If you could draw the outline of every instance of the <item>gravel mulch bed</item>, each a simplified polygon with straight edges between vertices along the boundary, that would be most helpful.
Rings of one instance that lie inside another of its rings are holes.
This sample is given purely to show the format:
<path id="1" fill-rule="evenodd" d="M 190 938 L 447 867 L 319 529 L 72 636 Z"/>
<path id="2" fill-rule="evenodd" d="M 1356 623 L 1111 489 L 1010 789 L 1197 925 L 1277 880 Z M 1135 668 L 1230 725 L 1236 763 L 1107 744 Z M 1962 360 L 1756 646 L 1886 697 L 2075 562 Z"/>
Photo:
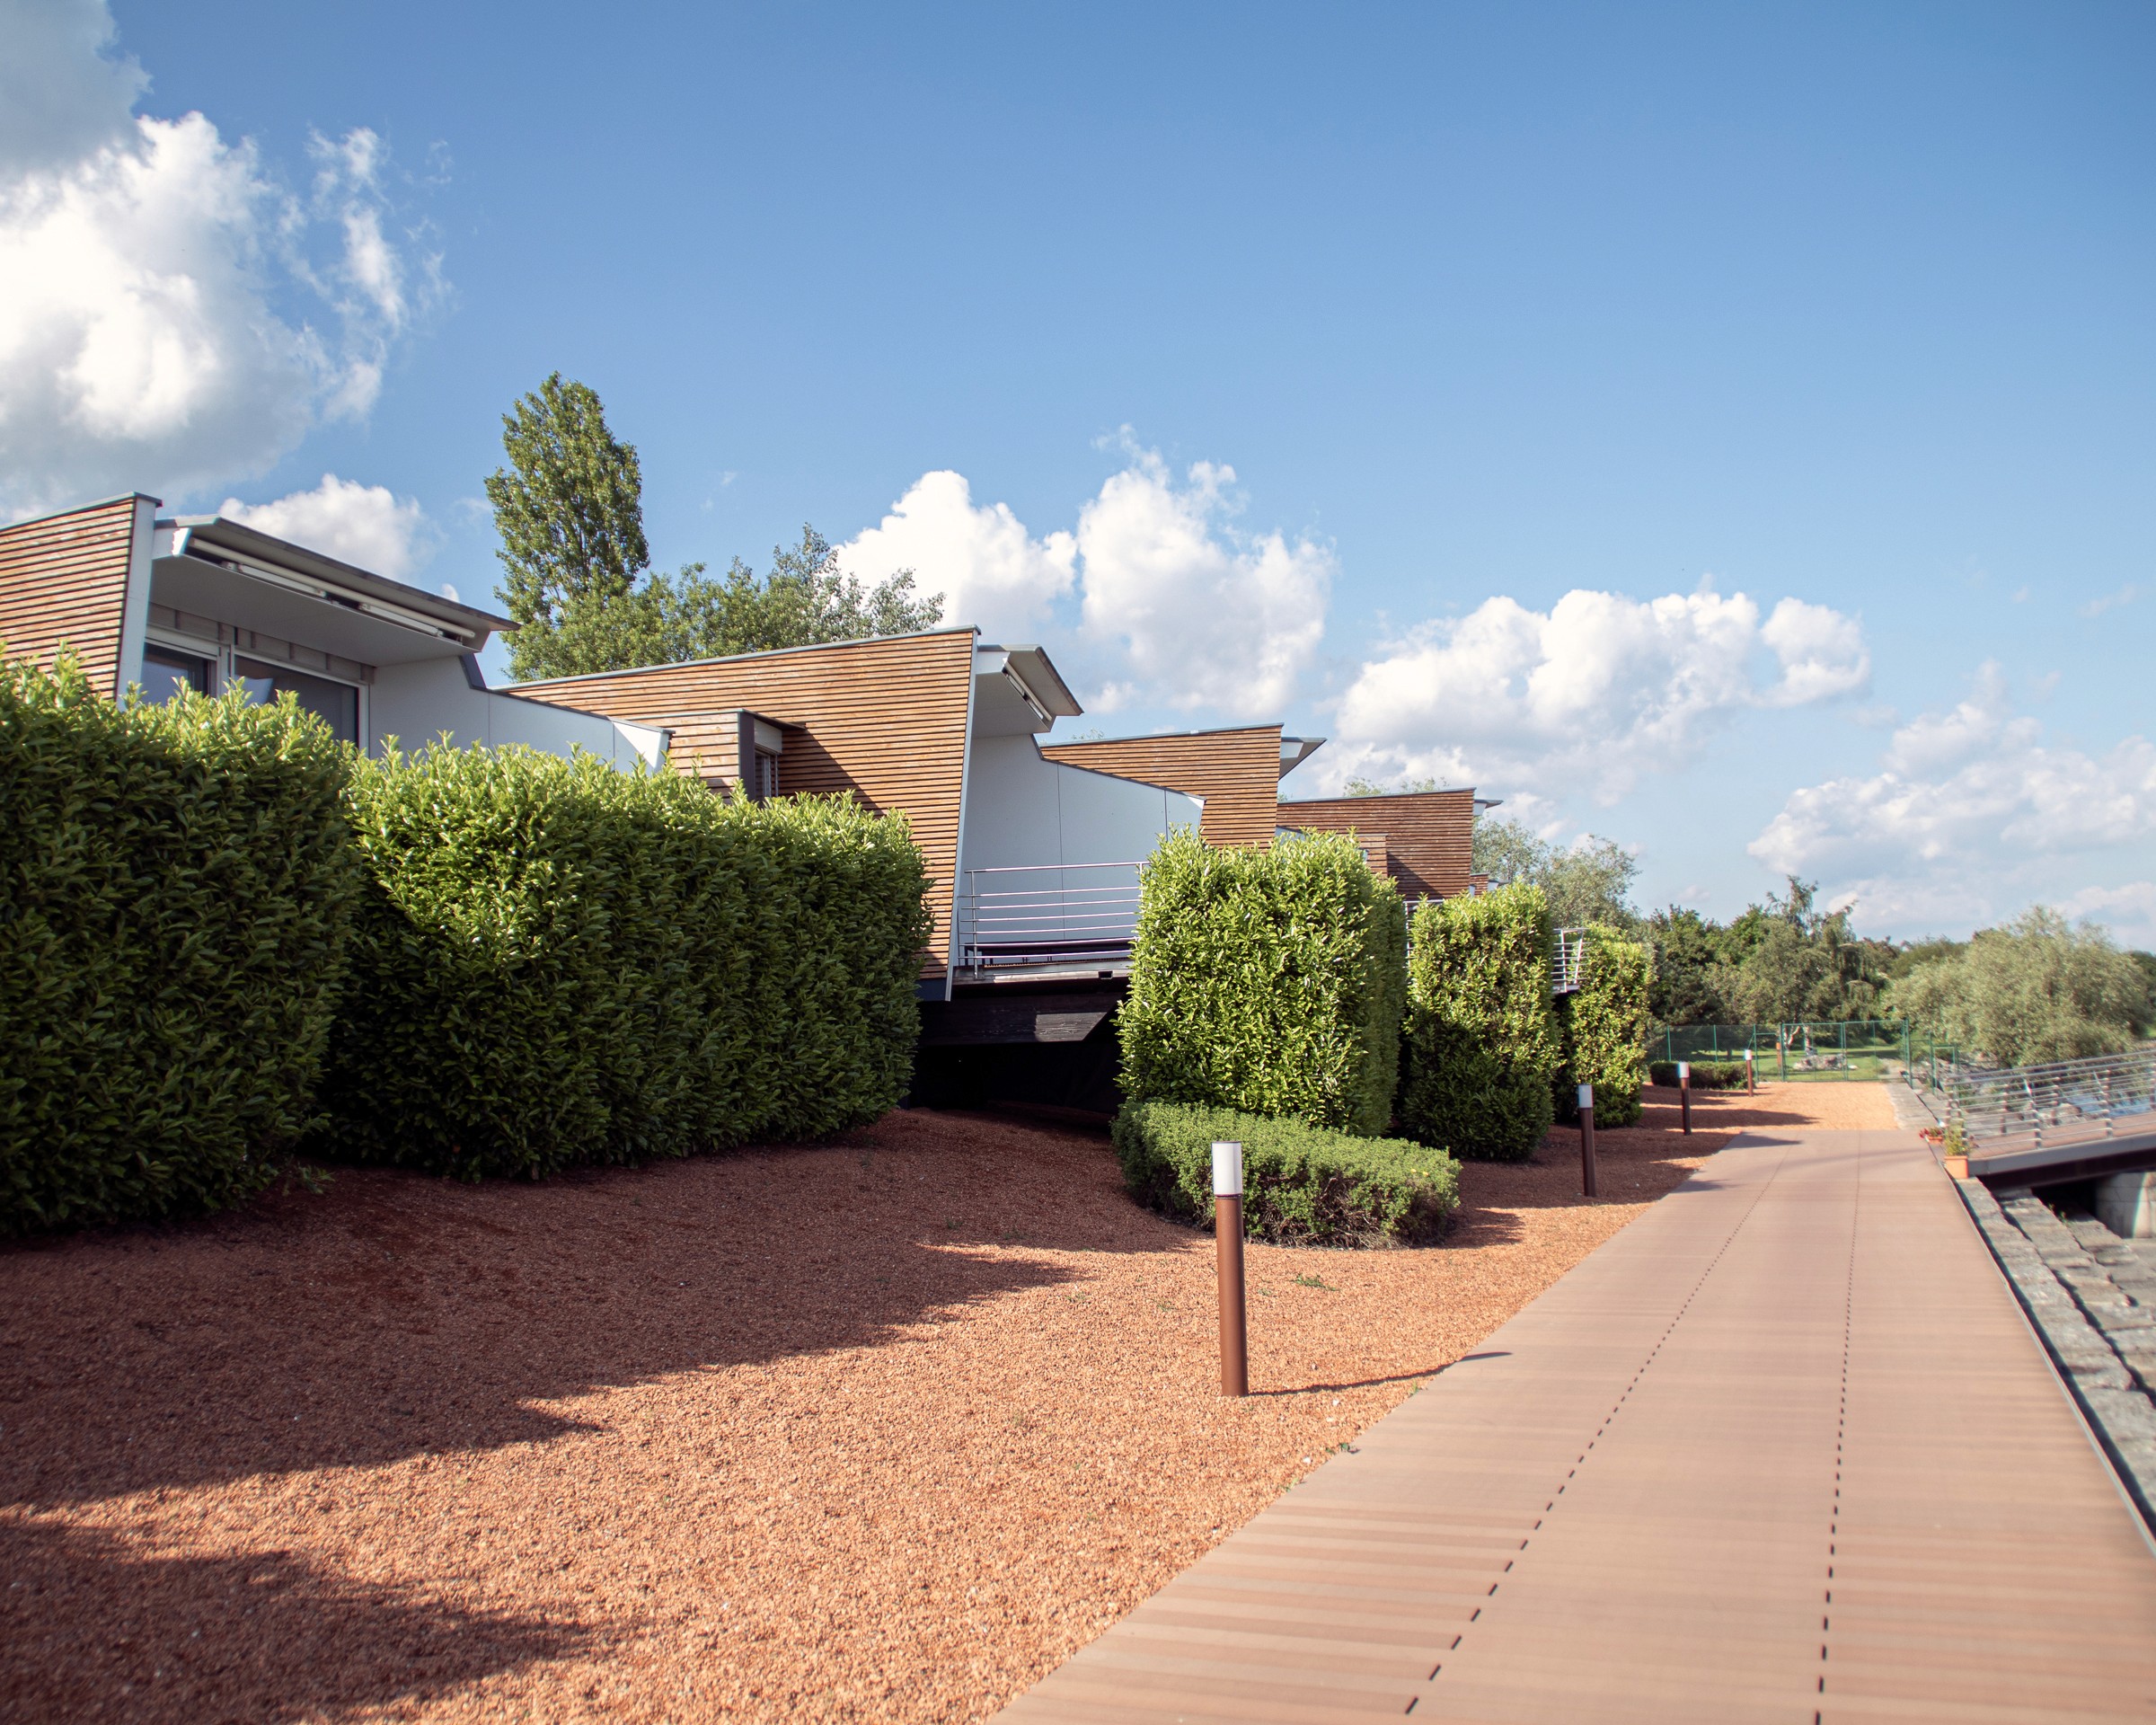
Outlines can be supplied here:
<path id="1" fill-rule="evenodd" d="M 1745 1127 L 1892 1124 L 1879 1086 L 1801 1084 L 1698 1101 L 1689 1140 L 1659 1092 L 1640 1128 L 1598 1133 L 1604 1201 L 1577 1199 L 1576 1136 L 1560 1129 L 1530 1165 L 1467 1168 L 1462 1222 L 1442 1249 L 1368 1252 L 1251 1248 L 1252 1398 L 1217 1397 L 1210 1240 L 1135 1208 L 1122 1193 L 1104 1135 L 1006 1116 L 900 1113 L 835 1144 L 473 1189 L 390 1172 L 341 1172 L 325 1194 L 281 1190 L 235 1216 L 0 1249 L 6 1319 L 0 1354 L 0 1720 L 979 1720 L 1034 1681 L 1484 1335 Z"/>

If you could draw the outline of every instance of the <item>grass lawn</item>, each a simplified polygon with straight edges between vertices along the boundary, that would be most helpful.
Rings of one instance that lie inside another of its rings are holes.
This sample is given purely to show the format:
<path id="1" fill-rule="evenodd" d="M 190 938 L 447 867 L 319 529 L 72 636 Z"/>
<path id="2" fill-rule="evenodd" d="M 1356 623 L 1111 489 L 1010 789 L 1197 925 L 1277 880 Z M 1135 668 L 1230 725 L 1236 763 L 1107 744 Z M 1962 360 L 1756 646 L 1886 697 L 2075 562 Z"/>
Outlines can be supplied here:
<path id="1" fill-rule="evenodd" d="M 1674 1092 L 1655 1092 L 1640 1128 L 1598 1133 L 1604 1201 L 1577 1199 L 1576 1136 L 1559 1130 L 1533 1165 L 1466 1169 L 1462 1220 L 1444 1248 L 1374 1252 L 1250 1248 L 1252 1398 L 1217 1397 L 1210 1240 L 1136 1209 L 1121 1192 L 1106 1136 L 1002 1116 L 903 1112 L 836 1143 L 482 1189 L 385 1172 L 343 1172 L 322 1196 L 294 1188 L 227 1218 L 0 1248 L 6 1347 L 0 1356 L 0 1720 L 983 1719 L 1478 1340 L 1745 1125 L 1891 1125 L 1881 1087 L 1814 1085 L 1695 1098 L 1695 1135 L 1677 1136 Z"/>

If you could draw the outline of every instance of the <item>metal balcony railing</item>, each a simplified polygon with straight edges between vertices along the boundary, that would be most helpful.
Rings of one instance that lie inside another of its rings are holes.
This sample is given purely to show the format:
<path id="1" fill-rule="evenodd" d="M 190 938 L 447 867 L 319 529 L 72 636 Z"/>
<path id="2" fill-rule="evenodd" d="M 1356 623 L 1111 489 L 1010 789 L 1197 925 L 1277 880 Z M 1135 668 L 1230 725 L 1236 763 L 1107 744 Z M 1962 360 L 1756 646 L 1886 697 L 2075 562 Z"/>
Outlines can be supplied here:
<path id="1" fill-rule="evenodd" d="M 1135 862 L 1020 866 L 966 870 L 963 873 L 956 910 L 959 968 L 968 969 L 1048 965 L 1114 964 L 1128 960 L 1139 909 L 1141 863 Z"/>
<path id="2" fill-rule="evenodd" d="M 1580 926 L 1557 930 L 1552 951 L 1552 993 L 1558 995 L 1577 991 L 1580 986 L 1583 970 L 1586 947 L 1586 930 Z"/>
<path id="3" fill-rule="evenodd" d="M 1958 1066 L 1941 1076 L 1946 1123 L 1959 1124 L 1972 1154 L 1980 1156 L 2100 1142 L 2129 1130 L 2145 1130 L 2156 1099 L 2156 1047 L 2145 1046 L 2127 1052 L 2015 1068 Z"/>

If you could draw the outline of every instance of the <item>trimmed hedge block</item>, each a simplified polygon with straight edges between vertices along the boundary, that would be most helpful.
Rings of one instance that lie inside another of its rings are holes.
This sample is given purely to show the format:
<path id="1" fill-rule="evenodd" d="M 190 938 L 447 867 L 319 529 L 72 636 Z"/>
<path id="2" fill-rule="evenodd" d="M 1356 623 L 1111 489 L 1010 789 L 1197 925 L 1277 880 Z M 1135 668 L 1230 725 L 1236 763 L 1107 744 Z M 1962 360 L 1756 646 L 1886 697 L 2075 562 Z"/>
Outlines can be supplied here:
<path id="1" fill-rule="evenodd" d="M 340 807 L 350 754 L 288 696 L 273 707 L 251 706 L 236 690 L 215 701 L 190 694 L 167 704 L 114 704 L 65 659 L 49 676 L 23 662 L 0 669 L 0 1233 L 162 1216 L 234 1204 L 270 1182 L 278 1156 L 307 1126 L 363 880 Z"/>
<path id="2" fill-rule="evenodd" d="M 1546 902 L 1539 888 L 1520 881 L 1492 891 L 1428 903 L 1418 910 L 1412 926 L 1403 1076 L 1399 1104 L 1399 1122 L 1415 1139 L 1464 1157 L 1502 1161 L 1528 1160 L 1554 1119 L 1551 1086 L 1562 1054 L 1551 995 L 1551 930 Z"/>
<path id="3" fill-rule="evenodd" d="M 1387 1128 L 1397 1075 L 1404 985 L 1405 914 L 1394 884 L 1374 874 L 1346 835 L 1306 835 L 1262 851 L 1215 849 L 1187 830 L 1164 837 L 1145 867 L 1128 996 L 1118 1013 L 1125 1092 L 1132 1100 L 1228 1108 L 1374 1137 Z"/>
<path id="4" fill-rule="evenodd" d="M 1586 928 L 1579 988 L 1556 999 L 1562 1061 L 1553 1096 L 1560 1120 L 1577 1120 L 1577 1085 L 1583 1082 L 1593 1084 L 1597 1124 L 1609 1127 L 1630 1126 L 1640 1119 L 1647 1069 L 1645 1049 L 1648 1022 L 1648 955 L 1645 947 L 1603 925 Z"/>
<path id="5" fill-rule="evenodd" d="M 811 1137 L 877 1118 L 904 1093 L 917 1034 L 916 956 L 929 933 L 923 862 L 902 817 L 879 818 L 849 799 L 726 800 L 673 773 L 623 774 L 587 755 L 570 761 L 530 750 L 429 748 L 413 757 L 358 763 L 349 807 L 369 881 L 354 936 L 353 986 L 332 1042 L 323 1092 L 333 1117 L 324 1146 L 351 1157 L 455 1174 L 540 1176 L 576 1163 L 628 1163 L 765 1139 Z"/>
<path id="6" fill-rule="evenodd" d="M 1244 1226 L 1247 1236 L 1280 1243 L 1391 1246 L 1430 1243 L 1441 1235 L 1458 1208 L 1458 1163 L 1446 1154 L 1401 1139 L 1367 1137 L 1237 1110 L 1156 1102 L 1130 1103 L 1118 1114 L 1112 1134 L 1127 1186 L 1142 1202 L 1181 1220 L 1209 1226 L 1213 1219 L 1211 1145 L 1216 1140 L 1240 1141 L 1244 1146 Z"/>
<path id="7" fill-rule="evenodd" d="M 1744 1090 L 1746 1082 L 1745 1062 L 1704 1063 L 1691 1062 L 1689 1081 L 1695 1090 Z M 1649 1083 L 1657 1087 L 1674 1088 L 1678 1083 L 1677 1066 L 1675 1062 L 1657 1061 L 1648 1065 Z"/>

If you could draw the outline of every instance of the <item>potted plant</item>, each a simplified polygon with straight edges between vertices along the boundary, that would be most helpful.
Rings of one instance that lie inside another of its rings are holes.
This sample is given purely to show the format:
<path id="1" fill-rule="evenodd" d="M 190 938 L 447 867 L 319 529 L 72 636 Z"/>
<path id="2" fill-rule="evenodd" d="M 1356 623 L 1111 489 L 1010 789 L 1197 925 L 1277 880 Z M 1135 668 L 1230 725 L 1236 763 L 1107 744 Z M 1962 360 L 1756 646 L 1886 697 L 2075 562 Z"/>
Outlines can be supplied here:
<path id="1" fill-rule="evenodd" d="M 1956 1119 L 1948 1124 L 1941 1145 L 1942 1160 L 1950 1177 L 1959 1180 L 1969 1178 L 1968 1142 L 1961 1120 Z"/>

